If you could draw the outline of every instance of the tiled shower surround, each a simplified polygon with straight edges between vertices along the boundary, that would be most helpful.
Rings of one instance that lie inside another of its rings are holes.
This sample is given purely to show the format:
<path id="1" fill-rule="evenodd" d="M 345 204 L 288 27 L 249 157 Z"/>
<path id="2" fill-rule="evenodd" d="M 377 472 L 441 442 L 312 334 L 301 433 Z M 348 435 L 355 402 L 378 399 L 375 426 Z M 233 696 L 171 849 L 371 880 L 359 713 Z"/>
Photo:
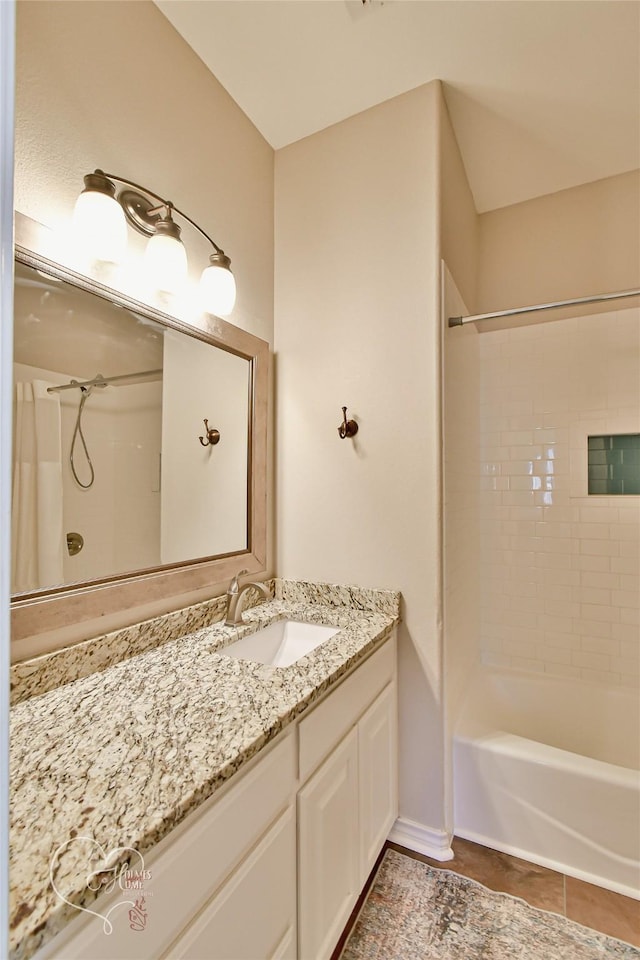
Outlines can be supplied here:
<path id="1" fill-rule="evenodd" d="M 481 657 L 487 663 L 630 685 L 639 684 L 640 630 L 638 625 L 640 496 L 596 496 L 587 494 L 587 436 L 607 434 L 631 434 L 640 431 L 640 312 L 636 309 L 527 325 L 505 330 L 479 332 L 480 391 Z"/>

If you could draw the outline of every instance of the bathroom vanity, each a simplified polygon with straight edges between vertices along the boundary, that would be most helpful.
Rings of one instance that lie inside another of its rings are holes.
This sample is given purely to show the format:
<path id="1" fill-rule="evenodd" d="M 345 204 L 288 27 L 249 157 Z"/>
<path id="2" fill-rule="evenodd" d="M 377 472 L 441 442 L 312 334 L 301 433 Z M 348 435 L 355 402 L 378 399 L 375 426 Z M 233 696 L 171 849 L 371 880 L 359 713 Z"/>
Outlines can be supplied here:
<path id="1" fill-rule="evenodd" d="M 62 495 L 47 493 L 65 523 L 38 522 L 27 485 L 15 500 L 32 526 L 54 535 L 57 570 L 33 583 L 15 571 L 40 569 L 35 559 L 47 551 L 32 537 L 13 563 L 16 579 L 12 601 L 11 748 L 10 950 L 12 960 L 191 957 L 210 960 L 329 957 L 396 815 L 396 718 L 395 629 L 399 616 L 399 593 L 284 581 L 270 582 L 267 603 L 249 595 L 249 609 L 236 618 L 222 596 L 95 638 L 101 617 L 122 624 L 132 609 L 170 610 L 179 597 L 221 591 L 240 568 L 254 576 L 266 568 L 268 343 L 216 317 L 166 314 L 165 305 L 140 303 L 133 290 L 105 287 L 103 273 L 87 276 L 47 258 L 50 238 L 42 225 L 16 214 L 16 375 L 24 396 L 69 408 L 71 433 L 55 443 L 55 462 L 67 461 L 86 392 L 96 390 L 85 417 L 121 397 L 132 450 L 145 451 L 134 510 L 108 482 L 109 502 L 117 502 L 116 518 L 108 518 L 91 478 L 63 484 Z M 309 646 L 307 633 L 284 661 L 276 626 L 286 619 L 312 626 L 323 642 Z M 146 428 L 133 423 L 134 391 L 155 389 Z M 107 540 L 137 551 L 113 562 Z M 145 529 L 120 531 L 117 523 L 135 515 Z M 75 645 L 51 651 L 62 635 Z M 279 658 L 260 657 L 273 641 Z M 25 422 L 25 450 L 33 433 L 31 419 Z M 103 529 L 93 530 L 90 517 L 100 517 Z"/>
<path id="2" fill-rule="evenodd" d="M 400 614 L 398 593 L 275 581 L 272 600 L 248 609 L 239 628 L 224 626 L 220 619 L 170 640 L 154 648 L 21 703 L 14 708 L 12 874 L 13 957 L 154 960 L 161 957 L 224 960 L 235 958 L 329 958 L 396 816 L 396 625 Z M 286 668 L 225 656 L 225 647 L 263 626 L 286 618 L 338 628 L 336 634 Z M 96 840 L 103 847 L 99 857 L 88 845 Z M 129 847 L 104 862 L 115 847 Z M 89 856 L 94 880 L 87 886 Z M 208 616 L 222 615 L 215 603 Z"/>

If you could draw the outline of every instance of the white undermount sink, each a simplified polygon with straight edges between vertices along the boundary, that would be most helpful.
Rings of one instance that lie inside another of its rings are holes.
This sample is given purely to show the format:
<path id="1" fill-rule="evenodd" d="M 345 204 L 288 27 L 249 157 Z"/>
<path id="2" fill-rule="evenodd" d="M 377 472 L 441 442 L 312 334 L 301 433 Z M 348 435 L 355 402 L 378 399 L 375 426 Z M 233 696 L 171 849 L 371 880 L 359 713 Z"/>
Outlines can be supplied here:
<path id="1" fill-rule="evenodd" d="M 282 667 L 288 666 L 305 656 L 325 641 L 339 632 L 339 627 L 305 623 L 291 620 L 281 620 L 270 624 L 254 633 L 238 640 L 226 647 L 217 651 L 220 655 L 257 662 L 263 664 Z"/>

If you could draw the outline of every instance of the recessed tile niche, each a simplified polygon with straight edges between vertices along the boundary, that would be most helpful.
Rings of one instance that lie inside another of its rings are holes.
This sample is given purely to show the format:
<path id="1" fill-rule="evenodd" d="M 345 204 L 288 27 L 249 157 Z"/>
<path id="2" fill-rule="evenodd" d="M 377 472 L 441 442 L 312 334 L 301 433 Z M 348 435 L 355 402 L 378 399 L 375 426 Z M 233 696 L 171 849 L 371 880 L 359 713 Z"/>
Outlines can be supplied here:
<path id="1" fill-rule="evenodd" d="M 588 495 L 640 495 L 640 433 L 635 433 L 623 434 L 588 436 Z"/>

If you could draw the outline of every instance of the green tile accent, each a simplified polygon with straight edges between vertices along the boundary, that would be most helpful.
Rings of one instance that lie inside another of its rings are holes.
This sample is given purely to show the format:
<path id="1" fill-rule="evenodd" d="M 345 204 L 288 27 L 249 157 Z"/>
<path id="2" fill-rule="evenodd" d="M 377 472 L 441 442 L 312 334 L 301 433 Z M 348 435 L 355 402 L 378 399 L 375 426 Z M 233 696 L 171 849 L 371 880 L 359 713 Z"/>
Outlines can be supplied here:
<path id="1" fill-rule="evenodd" d="M 588 495 L 606 495 L 607 491 L 607 481 L 594 479 L 589 474 L 588 485 Z"/>
<path id="2" fill-rule="evenodd" d="M 633 480 L 639 477 L 639 471 L 634 465 L 616 464 L 611 467 L 611 475 L 613 479 Z"/>
<path id="3" fill-rule="evenodd" d="M 604 464 L 589 464 L 589 479 L 605 481 L 610 478 L 610 473 L 608 465 Z"/>
<path id="4" fill-rule="evenodd" d="M 588 495 L 640 495 L 640 434 L 620 434 L 616 435 L 592 436 L 588 437 Z"/>
<path id="5" fill-rule="evenodd" d="M 621 449 L 626 451 L 635 450 L 640 451 L 640 434 L 625 434 L 623 435 L 613 435 L 609 438 L 613 449 Z"/>
<path id="6" fill-rule="evenodd" d="M 622 481 L 606 480 L 596 480 L 589 479 L 588 493 L 591 495 L 615 495 L 622 494 Z"/>

